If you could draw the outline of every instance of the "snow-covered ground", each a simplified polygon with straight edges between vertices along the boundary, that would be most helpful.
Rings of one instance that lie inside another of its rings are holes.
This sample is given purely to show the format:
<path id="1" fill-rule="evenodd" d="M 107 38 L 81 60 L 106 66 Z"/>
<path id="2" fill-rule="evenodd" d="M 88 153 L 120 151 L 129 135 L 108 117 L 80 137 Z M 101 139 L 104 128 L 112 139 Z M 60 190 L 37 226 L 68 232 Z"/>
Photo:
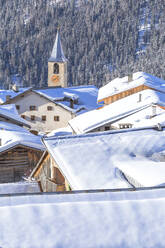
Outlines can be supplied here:
<path id="1" fill-rule="evenodd" d="M 0 196 L 6 194 L 10 194 L 27 193 L 35 193 L 40 192 L 40 189 L 38 183 L 34 181 L 35 182 L 29 182 L 23 181 L 25 182 L 21 181 L 23 182 L 10 183 L 6 183 L 0 184 Z"/>
<path id="2" fill-rule="evenodd" d="M 21 196 L 1 197 L 0 205 L 0 246 L 11 248 L 41 248 L 64 248 L 68 247 L 72 248 L 111 247 L 131 247 L 141 248 L 152 247 L 165 247 L 164 233 L 165 225 L 165 189 L 149 190 L 134 192 L 125 192 L 87 193 L 63 195 L 51 195 Z"/>

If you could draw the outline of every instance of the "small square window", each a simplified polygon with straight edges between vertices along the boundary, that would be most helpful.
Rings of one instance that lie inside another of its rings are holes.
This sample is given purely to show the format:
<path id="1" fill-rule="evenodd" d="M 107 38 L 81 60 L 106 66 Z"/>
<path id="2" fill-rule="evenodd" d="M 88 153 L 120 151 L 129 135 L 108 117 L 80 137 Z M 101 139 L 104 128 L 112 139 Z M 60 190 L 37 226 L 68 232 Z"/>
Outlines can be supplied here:
<path id="1" fill-rule="evenodd" d="M 32 110 L 36 110 L 36 106 L 32 105 L 28 108 L 32 111 Z"/>
<path id="2" fill-rule="evenodd" d="M 19 110 L 20 110 L 20 105 L 16 105 L 16 109 Z"/>
<path id="3" fill-rule="evenodd" d="M 111 130 L 110 129 L 110 127 L 109 126 L 105 126 L 105 131 Z"/>
<path id="4" fill-rule="evenodd" d="M 53 110 L 53 107 L 51 106 L 47 106 L 47 110 L 49 111 Z"/>
<path id="5" fill-rule="evenodd" d="M 26 119 L 26 116 L 25 115 L 21 115 L 22 118 L 25 119 Z"/>
<path id="6" fill-rule="evenodd" d="M 59 116 L 54 116 L 54 121 L 59 121 L 60 120 Z"/>
<path id="7" fill-rule="evenodd" d="M 44 116 L 46 115 L 42 116 L 42 121 L 46 121 L 46 116 Z"/>
<path id="8" fill-rule="evenodd" d="M 34 121 L 35 120 L 35 116 L 33 115 L 31 115 L 31 120 Z"/>

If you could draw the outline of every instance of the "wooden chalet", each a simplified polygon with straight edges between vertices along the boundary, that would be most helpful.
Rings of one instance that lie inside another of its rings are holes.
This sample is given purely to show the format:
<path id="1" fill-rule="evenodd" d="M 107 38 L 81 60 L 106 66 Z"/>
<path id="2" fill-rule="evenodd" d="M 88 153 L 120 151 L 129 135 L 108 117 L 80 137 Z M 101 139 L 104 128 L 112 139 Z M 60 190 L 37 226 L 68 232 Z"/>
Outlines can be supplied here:
<path id="1" fill-rule="evenodd" d="M 115 94 L 107 97 L 97 102 L 101 102 L 104 101 L 104 104 L 107 105 L 116 101 L 123 98 L 139 92 L 147 89 L 152 89 L 150 88 L 149 87 L 144 85 L 140 85 L 140 86 L 126 90 L 122 92 L 118 93 Z"/>
<path id="2" fill-rule="evenodd" d="M 21 181 L 23 177 L 27 177 L 36 165 L 42 155 L 43 151 L 41 150 L 26 146 L 19 144 L 18 144 L 1 151 L 0 152 L 0 183 L 4 183 L 15 182 Z"/>
<path id="3" fill-rule="evenodd" d="M 105 105 L 110 104 L 118 100 L 131 95 L 148 89 L 164 92 L 165 89 L 164 86 L 165 81 L 157 77 L 151 75 L 144 72 L 137 72 L 122 78 L 117 78 L 113 80 L 99 89 L 98 98 L 98 102 L 104 102 Z"/>
<path id="4" fill-rule="evenodd" d="M 39 183 L 42 191 L 45 192 L 51 192 L 66 191 L 70 191 L 71 189 L 66 179 L 62 174 L 57 164 L 50 154 L 46 151 L 45 151 L 42 156 L 40 160 L 32 172 L 29 178 L 31 180 L 33 177 Z"/>

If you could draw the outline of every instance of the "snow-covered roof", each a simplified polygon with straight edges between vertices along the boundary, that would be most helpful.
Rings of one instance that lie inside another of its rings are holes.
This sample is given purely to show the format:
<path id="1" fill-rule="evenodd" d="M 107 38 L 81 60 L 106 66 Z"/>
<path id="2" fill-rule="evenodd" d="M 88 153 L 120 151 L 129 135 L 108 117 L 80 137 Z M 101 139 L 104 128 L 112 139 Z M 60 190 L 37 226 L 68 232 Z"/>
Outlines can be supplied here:
<path id="1" fill-rule="evenodd" d="M 62 48 L 60 34 L 58 30 L 56 37 L 56 38 L 53 49 L 51 55 L 51 56 L 48 61 L 51 62 L 66 62 L 67 60 L 65 56 Z"/>
<path id="2" fill-rule="evenodd" d="M 145 85 L 152 88 L 160 91 L 165 92 L 165 80 L 159 79 L 161 78 L 156 77 L 144 72 L 135 72 L 137 73 L 133 73 L 133 80 L 129 82 L 128 80 L 128 76 L 121 78 L 116 78 L 104 86 L 99 89 L 98 96 L 98 101 L 100 101 L 108 97 L 119 93 L 127 90 L 133 88 L 137 87 L 141 85 Z"/>
<path id="3" fill-rule="evenodd" d="M 27 122 L 27 121 L 20 117 L 20 115 L 18 113 L 14 104 L 10 104 L 6 105 L 0 105 L 0 117 L 2 117 L 6 119 L 6 118 L 8 119 L 12 122 L 19 125 L 25 126 L 30 128 L 30 126 Z"/>
<path id="4" fill-rule="evenodd" d="M 151 128 L 147 128 L 145 129 L 136 129 L 116 131 L 89 134 L 77 136 L 51 137 L 44 139 L 44 143 L 58 165 L 61 171 L 68 181 L 72 189 L 77 190 L 109 188 L 120 188 L 129 187 L 120 172 L 119 164 L 121 166 L 122 162 L 127 161 L 131 164 L 133 160 L 140 163 L 142 159 L 147 158 L 152 161 L 151 155 L 165 150 L 165 131 L 157 131 Z M 164 180 L 165 182 L 165 175 Z"/>
<path id="5" fill-rule="evenodd" d="M 79 114 L 80 109 L 81 110 L 85 110 L 85 111 L 97 108 L 99 106 L 97 103 L 98 89 L 94 86 L 91 85 L 87 86 L 81 86 L 65 88 L 59 87 L 52 87 L 37 89 L 33 89 L 33 91 L 37 93 L 62 106 L 72 112 Z M 69 100 L 73 100 L 77 102 L 74 103 L 74 108 L 72 108 L 71 109 Z"/>
<path id="6" fill-rule="evenodd" d="M 70 126 L 65 126 L 67 127 L 61 128 L 54 130 L 46 135 L 47 137 L 54 136 L 61 136 L 68 135 L 72 135 L 72 130 Z"/>
<path id="7" fill-rule="evenodd" d="M 150 187 L 160 185 L 165 185 L 165 176 L 164 178 L 165 172 L 165 162 L 150 161 L 150 160 L 142 158 L 139 157 L 139 158 L 131 160 L 132 161 L 122 161 L 120 165 L 120 163 L 118 163 L 118 168 L 123 172 L 126 177 L 127 175 L 130 179 L 130 180 L 128 179 L 131 183 L 131 181 L 133 185 L 135 180 L 135 184 L 139 185 L 139 187 Z"/>
<path id="8" fill-rule="evenodd" d="M 151 105 L 146 108 L 127 117 L 121 119 L 114 123 L 113 122 L 113 126 L 118 128 L 120 124 L 131 124 L 133 128 L 144 127 L 149 126 L 153 126 L 158 124 L 165 125 L 165 110 L 156 105 Z M 154 114 L 155 112 L 155 116 Z"/>
<path id="9" fill-rule="evenodd" d="M 0 184 L 0 195 L 5 194 L 10 194 L 27 193 L 34 193 L 41 192 L 39 186 L 37 182 L 25 182 L 27 181 L 23 182 L 9 183 L 6 183 Z"/>
<path id="10" fill-rule="evenodd" d="M 10 96 L 10 100 L 11 99 L 17 96 L 18 95 L 19 95 L 29 90 L 31 88 L 29 87 L 27 88 L 19 88 L 19 91 L 9 90 L 0 90 L 0 103 L 2 103 L 6 102 L 6 97 L 9 96 Z"/>
<path id="11" fill-rule="evenodd" d="M 129 116 L 130 120 L 132 115 L 144 111 L 150 107 L 151 109 L 152 104 L 156 104 L 164 107 L 165 105 L 165 94 L 160 92 L 148 89 L 121 99 L 117 101 L 102 108 L 93 110 L 82 114 L 74 118 L 69 121 L 69 124 L 77 134 L 79 134 L 89 132 L 94 129 L 102 126 L 106 124 L 110 124 L 116 122 L 125 118 Z M 148 120 L 148 125 L 152 125 L 153 123 Z M 156 124 L 156 120 L 159 122 L 161 117 L 158 119 L 154 119 Z M 141 95 L 141 99 L 139 102 L 139 93 Z M 162 116 L 162 121 L 160 122 L 163 122 L 163 118 Z M 140 126 L 143 126 L 142 122 Z M 159 114 L 160 112 L 162 110 L 159 110 Z M 162 112 L 164 112 L 163 109 Z M 152 118 L 151 121 L 153 121 Z"/>
<path id="12" fill-rule="evenodd" d="M 16 97 L 20 94 L 27 91 L 27 92 L 32 91 L 44 97 L 58 105 L 64 108 L 73 113 L 79 114 L 96 108 L 101 106 L 102 105 L 97 103 L 98 90 L 95 86 L 89 85 L 85 86 L 84 84 L 83 86 L 71 87 L 66 88 L 58 87 L 35 88 L 25 88 L 25 90 L 21 92 L 21 91 L 16 93 L 11 90 L 6 95 L 11 95 L 11 99 Z M 0 100 L 2 95 L 3 97 L 3 102 L 7 101 L 6 100 L 4 90 L 3 93 L 0 93 Z M 71 102 L 70 104 L 71 99 L 73 102 L 73 109 L 71 106 Z"/>
<path id="13" fill-rule="evenodd" d="M 122 192 L 89 193 L 73 194 L 30 195 L 18 196 L 5 196 L 1 197 L 0 206 L 0 238 L 1 247 L 24 247 L 28 248 L 33 247 L 37 248 L 41 247 L 58 248 L 64 248 L 68 247 L 72 248 L 111 247 L 134 247 L 138 248 L 155 247 L 165 247 L 164 231 L 165 227 L 165 189 L 159 189 L 155 190 L 143 190 L 132 192 L 128 191 Z"/>
<path id="14" fill-rule="evenodd" d="M 5 151 L 15 146 L 20 145 L 26 146 L 32 148 L 40 150 L 44 150 L 44 147 L 39 136 L 34 135 L 26 130 L 22 128 L 23 129 L 16 130 L 14 126 L 14 130 L 8 130 L 10 129 L 4 130 L 5 129 L 0 129 L 0 138 L 1 140 L 0 153 Z"/>

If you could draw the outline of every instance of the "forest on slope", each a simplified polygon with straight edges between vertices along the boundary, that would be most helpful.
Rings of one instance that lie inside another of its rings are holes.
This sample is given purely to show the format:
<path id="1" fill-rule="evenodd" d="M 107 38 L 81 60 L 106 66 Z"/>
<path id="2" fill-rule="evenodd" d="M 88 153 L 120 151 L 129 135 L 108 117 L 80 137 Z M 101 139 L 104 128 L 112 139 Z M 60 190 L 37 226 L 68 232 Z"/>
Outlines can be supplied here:
<path id="1" fill-rule="evenodd" d="M 68 81 L 70 85 L 94 84 L 99 87 L 115 77 L 126 75 L 129 73 L 141 70 L 165 79 L 165 20 L 164 16 L 165 6 L 165 0 L 140 0 L 136 1 L 128 0 L 64 0 L 59 1 L 53 0 L 0 0 L 0 29 L 1 33 L 0 38 L 0 87 L 7 88 L 11 81 L 11 76 L 18 72 L 23 78 L 23 86 L 47 86 L 47 61 L 51 53 L 55 39 L 57 28 L 60 25 L 60 30 L 64 53 L 68 60 Z"/>

